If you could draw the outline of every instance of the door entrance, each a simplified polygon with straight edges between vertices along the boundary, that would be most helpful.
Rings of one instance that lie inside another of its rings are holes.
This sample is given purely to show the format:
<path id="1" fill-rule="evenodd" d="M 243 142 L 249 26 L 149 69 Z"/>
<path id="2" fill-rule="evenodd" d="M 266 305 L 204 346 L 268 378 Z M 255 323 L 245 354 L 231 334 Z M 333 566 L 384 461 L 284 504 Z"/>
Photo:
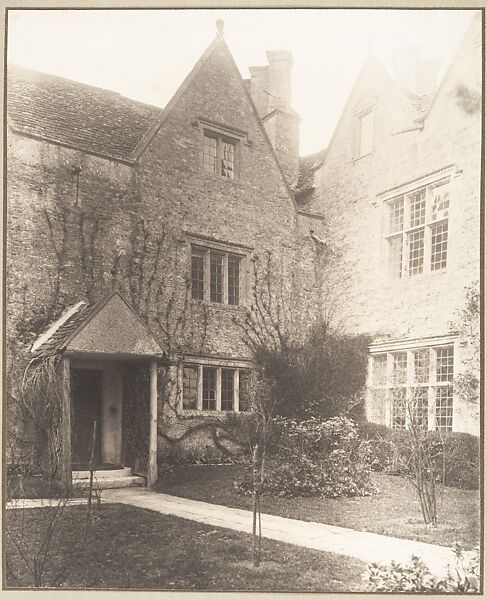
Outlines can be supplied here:
<path id="1" fill-rule="evenodd" d="M 94 452 L 94 464 L 101 464 L 101 435 L 102 429 L 101 418 L 102 396 L 103 389 L 102 382 L 103 371 L 92 369 L 71 369 L 71 375 L 72 420 L 71 435 L 72 463 L 78 465 L 88 465 L 90 461 L 94 421 L 97 421 L 97 431 Z"/>

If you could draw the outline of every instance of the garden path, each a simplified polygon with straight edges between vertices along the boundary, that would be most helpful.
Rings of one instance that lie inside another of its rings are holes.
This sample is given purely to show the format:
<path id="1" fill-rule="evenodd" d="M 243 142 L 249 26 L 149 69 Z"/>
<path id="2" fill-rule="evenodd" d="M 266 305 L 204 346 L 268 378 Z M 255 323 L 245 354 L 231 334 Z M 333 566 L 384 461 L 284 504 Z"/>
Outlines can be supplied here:
<path id="1" fill-rule="evenodd" d="M 262 514 L 262 537 L 300 546 L 357 558 L 366 562 L 389 562 L 393 560 L 408 563 L 412 555 L 419 556 L 429 567 L 432 573 L 438 576 L 444 576 L 448 569 L 448 564 L 454 565 L 455 558 L 450 548 L 421 542 L 313 522 L 308 522 L 266 514 Z M 160 493 L 141 488 L 106 489 L 102 493 L 102 502 L 121 503 L 133 506 L 233 530 L 250 533 L 252 529 L 252 511 L 232 508 Z"/>

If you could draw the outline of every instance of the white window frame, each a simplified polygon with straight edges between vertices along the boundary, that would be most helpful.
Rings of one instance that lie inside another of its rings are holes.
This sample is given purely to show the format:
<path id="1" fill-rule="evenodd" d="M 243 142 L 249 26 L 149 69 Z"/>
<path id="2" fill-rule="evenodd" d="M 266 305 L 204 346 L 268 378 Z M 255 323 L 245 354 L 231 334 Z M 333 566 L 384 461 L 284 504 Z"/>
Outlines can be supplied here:
<path id="1" fill-rule="evenodd" d="M 374 109 L 370 108 L 358 116 L 359 121 L 358 142 L 358 158 L 365 156 L 373 152 L 375 144 L 375 120 Z M 369 143 L 365 148 L 364 145 L 365 140 L 364 137 L 364 122 L 365 118 L 369 120 L 369 126 L 370 130 L 369 135 L 370 139 L 368 138 Z"/>
<path id="2" fill-rule="evenodd" d="M 373 153 L 376 145 L 376 106 L 375 101 L 370 100 L 366 103 L 361 103 L 362 107 L 356 109 L 353 118 L 353 160 L 356 161 Z M 371 135 L 370 136 L 370 145 L 365 150 L 363 147 L 363 119 L 370 118 Z"/>
<path id="3" fill-rule="evenodd" d="M 240 412 L 240 399 L 239 395 L 240 377 L 242 371 L 246 371 L 251 375 L 253 365 L 239 361 L 223 361 L 219 359 L 186 357 L 181 360 L 179 371 L 180 389 L 180 408 L 185 414 L 192 413 L 222 413 L 224 414 Z M 196 408 L 185 408 L 183 402 L 184 386 L 183 373 L 185 366 L 197 369 L 197 387 L 198 393 L 197 397 Z M 203 409 L 203 376 L 204 368 L 213 368 L 216 372 L 215 386 L 216 385 L 215 409 Z M 231 410 L 222 410 L 221 406 L 222 394 L 222 370 L 227 369 L 233 370 L 233 406 Z"/>
<path id="4" fill-rule="evenodd" d="M 385 395 L 384 422 L 380 423 L 393 428 L 393 392 L 400 388 L 405 390 L 406 396 L 406 401 L 410 401 L 415 389 L 419 387 L 427 389 L 428 405 L 428 430 L 436 430 L 440 427 L 437 418 L 437 389 L 448 390 L 452 399 L 451 418 L 451 427 L 440 429 L 444 430 L 455 431 L 456 420 L 455 415 L 455 407 L 456 403 L 452 387 L 453 381 L 456 374 L 458 350 L 456 337 L 450 336 L 445 336 L 441 338 L 434 338 L 395 345 L 378 344 L 369 348 L 369 361 L 367 391 L 367 419 L 377 423 L 376 414 L 374 392 L 379 391 Z M 448 381 L 440 381 L 437 377 L 437 360 L 438 352 L 447 348 L 452 349 L 452 373 Z M 415 366 L 414 361 L 416 352 L 424 352 L 428 354 L 429 360 L 428 382 L 415 382 Z M 394 384 L 393 375 L 394 356 L 401 352 L 407 354 L 406 378 L 404 382 Z M 380 355 L 386 355 L 386 373 L 385 380 L 381 383 L 374 382 L 374 359 Z M 409 411 L 406 411 L 406 418 L 405 429 L 410 429 L 410 418 Z"/>
<path id="5" fill-rule="evenodd" d="M 433 175 L 415 181 L 386 193 L 379 195 L 378 199 L 383 202 L 383 224 L 386 264 L 388 278 L 394 280 L 403 280 L 428 274 L 446 272 L 448 268 L 451 239 L 449 224 L 449 218 L 451 209 L 453 168 L 448 168 Z M 432 268 L 433 248 L 432 249 L 433 233 L 436 227 L 447 224 L 446 243 L 446 264 L 438 268 Z M 423 233 L 423 252 L 422 269 L 418 272 L 410 272 L 409 238 L 418 233 Z M 433 202 L 435 189 L 445 186 L 449 196 L 448 215 L 433 219 Z M 424 191 L 425 193 L 425 215 L 422 223 L 411 226 L 411 206 L 413 196 Z M 402 199 L 403 205 L 403 224 L 399 230 L 390 230 L 390 217 L 393 204 L 398 202 Z M 397 243 L 402 257 L 400 270 L 398 267 L 398 261 L 392 261 L 392 245 L 396 239 L 401 241 Z"/>

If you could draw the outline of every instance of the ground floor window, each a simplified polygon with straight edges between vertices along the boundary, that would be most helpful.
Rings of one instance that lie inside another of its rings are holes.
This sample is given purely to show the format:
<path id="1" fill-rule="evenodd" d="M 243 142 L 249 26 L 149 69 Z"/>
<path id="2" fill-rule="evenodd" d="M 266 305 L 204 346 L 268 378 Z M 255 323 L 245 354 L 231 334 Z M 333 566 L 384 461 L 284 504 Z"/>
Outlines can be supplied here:
<path id="1" fill-rule="evenodd" d="M 409 429 L 415 426 L 421 429 L 438 430 L 453 430 L 453 397 L 452 386 L 454 374 L 454 347 L 452 343 L 435 346 L 381 350 L 377 348 L 372 351 L 370 359 L 369 378 L 369 401 L 368 416 L 373 422 L 385 424 L 395 429 Z"/>
<path id="2" fill-rule="evenodd" d="M 184 410 L 191 410 L 233 412 L 242 412 L 249 409 L 249 401 L 250 369 L 239 367 L 184 363 L 182 370 L 182 405 Z"/>

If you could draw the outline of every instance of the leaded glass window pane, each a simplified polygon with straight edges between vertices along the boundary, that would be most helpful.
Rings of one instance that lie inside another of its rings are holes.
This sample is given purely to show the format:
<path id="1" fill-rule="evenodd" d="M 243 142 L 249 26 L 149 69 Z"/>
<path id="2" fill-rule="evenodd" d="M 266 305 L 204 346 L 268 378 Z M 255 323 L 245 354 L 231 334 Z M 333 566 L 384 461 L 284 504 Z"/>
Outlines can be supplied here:
<path id="1" fill-rule="evenodd" d="M 446 184 L 433 188 L 432 213 L 432 220 L 437 221 L 448 218 L 449 208 L 449 186 Z"/>
<path id="2" fill-rule="evenodd" d="M 426 207 L 426 189 L 423 189 L 410 195 L 410 227 L 414 227 L 424 225 L 425 221 Z"/>
<path id="3" fill-rule="evenodd" d="M 453 380 L 454 366 L 454 351 L 453 347 L 448 347 L 446 348 L 441 348 L 437 349 L 436 354 L 436 382 L 450 382 Z"/>
<path id="4" fill-rule="evenodd" d="M 407 238 L 409 255 L 408 264 L 408 271 L 410 275 L 419 274 L 423 272 L 424 256 L 424 229 L 422 229 L 408 234 Z"/>
<path id="5" fill-rule="evenodd" d="M 401 197 L 394 200 L 389 203 L 389 233 L 394 233 L 401 232 L 404 227 L 404 199 L 405 198 Z"/>
<path id="6" fill-rule="evenodd" d="M 445 430 L 452 431 L 453 409 L 453 398 L 451 386 L 437 387 L 436 394 L 436 404 L 435 408 L 436 426 L 436 430 Z"/>
<path id="7" fill-rule="evenodd" d="M 226 142 L 222 142 L 222 153 L 221 174 L 226 177 L 234 179 L 235 150 L 234 144 Z"/>
<path id="8" fill-rule="evenodd" d="M 414 379 L 415 383 L 428 383 L 429 379 L 429 350 L 420 350 L 415 352 L 414 353 Z"/>
<path id="9" fill-rule="evenodd" d="M 391 420 L 392 428 L 395 429 L 405 429 L 406 425 L 406 392 L 405 388 L 397 388 L 392 390 Z"/>
<path id="10" fill-rule="evenodd" d="M 197 409 L 198 385 L 198 367 L 184 366 L 183 369 L 183 409 Z"/>
<path id="11" fill-rule="evenodd" d="M 204 257 L 203 253 L 193 250 L 192 257 L 192 271 L 191 286 L 192 298 L 198 300 L 204 300 Z"/>
<path id="12" fill-rule="evenodd" d="M 232 305 L 239 305 L 239 296 L 240 258 L 235 256 L 229 255 L 228 258 L 228 303 Z"/>
<path id="13" fill-rule="evenodd" d="M 406 384 L 407 362 L 407 352 L 401 352 L 393 354 L 393 384 Z"/>
<path id="14" fill-rule="evenodd" d="M 210 253 L 210 301 L 223 303 L 223 255 L 215 253 Z"/>
<path id="15" fill-rule="evenodd" d="M 234 406 L 234 374 L 235 370 L 222 368 L 221 373 L 221 410 L 229 411 L 233 410 Z"/>
<path id="16" fill-rule="evenodd" d="M 203 152 L 203 168 L 206 173 L 216 174 L 217 158 L 217 139 L 206 135 L 204 135 Z"/>
<path id="17" fill-rule="evenodd" d="M 216 410 L 216 368 L 212 367 L 203 367 L 203 391 L 202 406 L 203 410 Z"/>
<path id="18" fill-rule="evenodd" d="M 447 261 L 448 231 L 448 222 L 444 222 L 437 225 L 432 226 L 431 231 L 431 269 L 432 271 L 441 269 L 446 267 Z"/>

